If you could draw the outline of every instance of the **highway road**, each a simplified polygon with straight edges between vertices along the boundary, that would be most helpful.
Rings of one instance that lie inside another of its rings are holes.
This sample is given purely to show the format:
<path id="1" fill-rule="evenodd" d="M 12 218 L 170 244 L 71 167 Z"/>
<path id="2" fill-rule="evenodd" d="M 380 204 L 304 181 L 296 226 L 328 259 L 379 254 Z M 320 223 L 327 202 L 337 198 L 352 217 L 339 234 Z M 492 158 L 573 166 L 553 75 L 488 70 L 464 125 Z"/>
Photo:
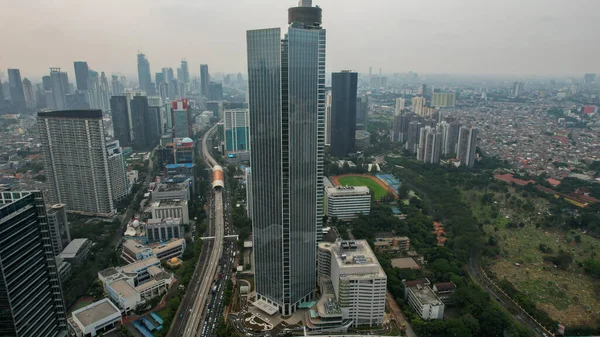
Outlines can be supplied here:
<path id="1" fill-rule="evenodd" d="M 220 189 L 213 189 L 214 210 L 213 215 L 214 231 L 213 248 L 208 259 L 205 264 L 203 272 L 200 278 L 196 281 L 199 287 L 197 292 L 191 295 L 196 297 L 192 306 L 189 310 L 189 318 L 181 336 L 190 337 L 195 337 L 201 335 L 201 326 L 204 317 L 203 313 L 207 299 L 212 292 L 213 281 L 219 265 L 223 250 L 224 225 L 223 208 L 223 191 Z M 211 129 L 206 132 L 202 141 L 202 157 L 207 166 L 211 168 L 217 164 L 215 160 L 211 155 L 207 144 L 209 139 L 217 129 L 217 125 L 214 125 Z"/>

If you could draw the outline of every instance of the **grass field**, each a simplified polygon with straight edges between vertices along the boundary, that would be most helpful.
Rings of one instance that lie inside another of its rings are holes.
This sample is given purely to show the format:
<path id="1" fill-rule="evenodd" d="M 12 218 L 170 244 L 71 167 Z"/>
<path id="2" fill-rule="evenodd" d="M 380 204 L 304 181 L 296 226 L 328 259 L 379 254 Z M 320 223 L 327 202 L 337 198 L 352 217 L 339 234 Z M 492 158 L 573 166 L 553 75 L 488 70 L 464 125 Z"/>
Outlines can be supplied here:
<path id="1" fill-rule="evenodd" d="M 375 199 L 378 200 L 384 197 L 387 193 L 385 189 L 380 185 L 372 179 L 368 177 L 352 176 L 347 176 L 345 177 L 340 177 L 338 180 L 341 186 L 367 186 L 370 190 L 372 194 L 374 194 Z"/>
<path id="2" fill-rule="evenodd" d="M 493 199 L 500 212 L 497 218 L 490 217 L 491 206 L 480 203 L 482 193 L 469 191 L 471 195 L 463 194 L 463 199 L 469 202 L 474 215 L 481 221 L 489 221 L 490 224 L 482 226 L 487 236 L 492 236 L 496 239 L 501 250 L 500 256 L 493 261 L 490 270 L 494 272 L 499 279 L 507 279 L 520 291 L 536 302 L 539 308 L 545 311 L 554 319 L 568 326 L 594 326 L 598 324 L 596 318 L 600 313 L 600 299 L 596 294 L 598 287 L 593 279 L 585 274 L 579 264 L 591 256 L 600 253 L 600 241 L 579 231 L 568 231 L 551 228 L 536 228 L 534 223 L 547 209 L 546 201 L 538 198 L 531 200 L 535 206 L 535 212 L 526 212 L 509 205 L 502 194 L 494 194 Z M 544 260 L 546 256 L 556 255 L 560 250 L 569 251 L 574 258 L 568 270 L 560 270 Z M 522 228 L 507 228 L 508 222 L 525 224 Z M 541 243 L 551 249 L 553 253 L 547 254 L 540 251 Z M 519 198 L 518 205 L 526 201 L 511 187 L 510 192 Z M 581 240 L 578 244 L 575 239 L 576 235 Z"/>

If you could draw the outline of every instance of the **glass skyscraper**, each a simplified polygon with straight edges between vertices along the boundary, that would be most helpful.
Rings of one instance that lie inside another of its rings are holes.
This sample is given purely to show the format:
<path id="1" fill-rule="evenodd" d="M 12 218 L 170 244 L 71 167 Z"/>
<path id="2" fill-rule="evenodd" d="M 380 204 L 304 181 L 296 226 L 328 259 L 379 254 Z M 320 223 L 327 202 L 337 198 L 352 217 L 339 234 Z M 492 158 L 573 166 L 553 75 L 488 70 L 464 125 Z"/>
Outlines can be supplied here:
<path id="1" fill-rule="evenodd" d="M 255 280 L 258 298 L 277 308 L 283 315 L 288 315 L 296 310 L 299 304 L 312 299 L 316 285 L 316 243 L 321 239 L 323 190 L 322 186 L 323 164 L 325 96 L 325 30 L 321 28 L 321 8 L 311 6 L 310 1 L 302 0 L 299 7 L 289 8 L 288 13 L 290 27 L 282 40 L 280 28 L 247 31 L 250 134 L 252 185 L 253 235 L 255 254 Z"/>

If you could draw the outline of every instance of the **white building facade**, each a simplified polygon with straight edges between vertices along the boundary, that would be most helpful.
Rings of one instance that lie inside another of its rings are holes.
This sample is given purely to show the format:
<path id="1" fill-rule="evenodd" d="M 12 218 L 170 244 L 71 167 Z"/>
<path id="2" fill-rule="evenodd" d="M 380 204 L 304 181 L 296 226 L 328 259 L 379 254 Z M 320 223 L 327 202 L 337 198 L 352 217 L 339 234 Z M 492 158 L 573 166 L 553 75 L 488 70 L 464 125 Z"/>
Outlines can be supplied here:
<path id="1" fill-rule="evenodd" d="M 368 187 L 364 186 L 348 186 L 344 187 L 329 187 L 325 189 L 326 199 L 325 212 L 328 217 L 336 217 L 341 220 L 350 220 L 358 217 L 359 214 L 367 215 L 370 213 L 371 197 Z"/>

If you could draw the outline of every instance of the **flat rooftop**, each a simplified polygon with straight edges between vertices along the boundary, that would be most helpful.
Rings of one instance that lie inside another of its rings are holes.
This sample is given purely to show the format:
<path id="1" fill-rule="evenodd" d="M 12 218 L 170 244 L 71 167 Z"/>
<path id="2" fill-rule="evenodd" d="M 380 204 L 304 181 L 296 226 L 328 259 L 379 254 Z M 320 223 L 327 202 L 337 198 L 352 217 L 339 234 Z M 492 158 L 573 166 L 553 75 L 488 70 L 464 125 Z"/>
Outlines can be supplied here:
<path id="1" fill-rule="evenodd" d="M 268 314 L 269 315 L 273 315 L 278 312 L 278 308 L 275 306 L 270 304 L 264 300 L 260 299 L 258 300 L 253 302 L 252 305 L 253 305 L 262 311 Z"/>
<path id="2" fill-rule="evenodd" d="M 334 243 L 324 242 L 319 244 L 319 249 L 328 249 L 333 255 L 337 263 L 340 270 L 340 275 L 362 275 L 366 277 L 370 275 L 376 274 L 382 277 L 386 276 L 375 255 L 366 240 L 339 240 Z"/>
<path id="3" fill-rule="evenodd" d="M 396 258 L 391 261 L 393 267 L 401 269 L 419 269 L 421 268 L 412 257 L 407 257 L 405 258 Z"/>
<path id="4" fill-rule="evenodd" d="M 167 199 L 158 201 L 152 203 L 152 207 L 156 208 L 161 207 L 171 207 L 184 206 L 188 204 L 188 201 L 184 199 Z"/>
<path id="5" fill-rule="evenodd" d="M 135 289 L 128 283 L 125 280 L 121 279 L 110 284 L 110 287 L 121 296 L 125 298 L 128 298 L 134 296 L 138 293 L 136 289 Z"/>
<path id="6" fill-rule="evenodd" d="M 63 258 L 74 258 L 78 252 L 88 240 L 89 239 L 83 238 L 79 238 L 77 239 L 73 239 L 65 248 L 59 255 Z"/>
<path id="7" fill-rule="evenodd" d="M 126 240 L 123 244 L 123 248 L 125 248 L 135 254 L 141 253 L 144 249 L 148 249 L 150 248 L 146 246 L 139 242 L 135 240 Z"/>
<path id="8" fill-rule="evenodd" d="M 341 186 L 337 187 L 330 187 L 326 188 L 326 192 L 328 196 L 342 196 L 365 195 L 369 195 L 371 190 L 366 186 Z"/>
<path id="9" fill-rule="evenodd" d="M 188 188 L 188 184 L 186 183 L 170 183 L 166 184 L 162 183 L 156 187 L 155 191 L 160 192 L 171 192 L 176 191 L 187 190 Z"/>
<path id="10" fill-rule="evenodd" d="M 175 239 L 177 240 L 172 240 L 163 244 L 155 245 L 151 247 L 154 253 L 157 254 L 161 252 L 180 247 L 181 246 L 185 243 L 185 239 Z"/>
<path id="11" fill-rule="evenodd" d="M 429 286 L 417 285 L 413 286 L 411 286 L 410 289 L 412 291 L 422 304 L 436 304 L 441 303 L 441 301 Z"/>
<path id="12" fill-rule="evenodd" d="M 151 267 L 151 266 L 160 265 L 160 263 L 159 259 L 154 256 L 153 256 L 144 260 L 140 260 L 122 267 L 121 268 L 122 271 L 128 273 L 135 273 L 139 270 L 152 268 Z"/>
<path id="13" fill-rule="evenodd" d="M 120 310 L 109 300 L 105 298 L 73 312 L 72 315 L 74 317 L 85 327 L 91 325 L 96 322 L 117 314 L 120 316 L 121 314 Z"/>

